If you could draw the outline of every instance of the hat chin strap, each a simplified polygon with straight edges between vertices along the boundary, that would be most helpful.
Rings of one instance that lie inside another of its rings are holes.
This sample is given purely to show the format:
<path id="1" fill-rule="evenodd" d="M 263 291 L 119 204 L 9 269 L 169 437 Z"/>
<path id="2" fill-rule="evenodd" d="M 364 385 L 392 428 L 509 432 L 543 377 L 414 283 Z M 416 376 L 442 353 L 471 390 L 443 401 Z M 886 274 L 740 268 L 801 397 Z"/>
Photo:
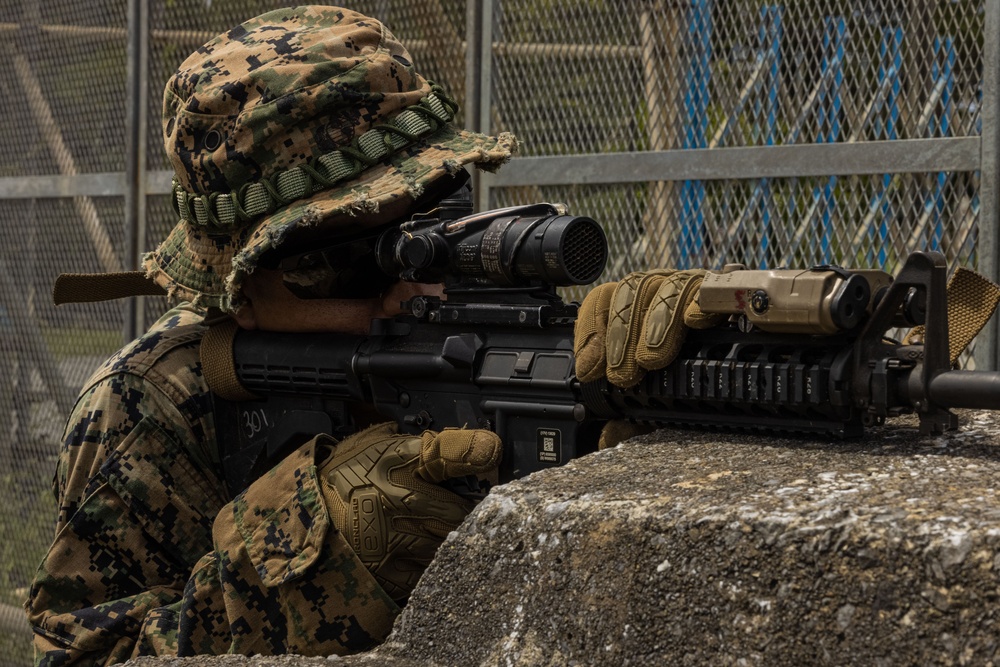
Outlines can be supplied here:
<path id="1" fill-rule="evenodd" d="M 62 274 L 57 278 L 53 287 L 53 301 L 56 306 L 66 303 L 90 303 L 136 296 L 166 296 L 166 290 L 140 271 L 91 274 Z"/>

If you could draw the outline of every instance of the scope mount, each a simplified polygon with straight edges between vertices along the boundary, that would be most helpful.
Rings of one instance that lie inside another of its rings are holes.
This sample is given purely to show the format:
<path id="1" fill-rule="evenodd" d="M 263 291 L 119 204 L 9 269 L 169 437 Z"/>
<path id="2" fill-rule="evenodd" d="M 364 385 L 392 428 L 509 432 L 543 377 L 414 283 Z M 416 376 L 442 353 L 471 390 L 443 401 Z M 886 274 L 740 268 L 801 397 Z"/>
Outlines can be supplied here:
<path id="1" fill-rule="evenodd" d="M 550 289 L 506 288 L 483 287 L 456 290 L 446 289 L 447 300 L 431 296 L 416 296 L 404 305 L 417 320 L 446 325 L 475 325 L 538 328 L 562 324 L 571 325 L 576 318 L 578 306 L 575 302 L 565 303 Z"/>

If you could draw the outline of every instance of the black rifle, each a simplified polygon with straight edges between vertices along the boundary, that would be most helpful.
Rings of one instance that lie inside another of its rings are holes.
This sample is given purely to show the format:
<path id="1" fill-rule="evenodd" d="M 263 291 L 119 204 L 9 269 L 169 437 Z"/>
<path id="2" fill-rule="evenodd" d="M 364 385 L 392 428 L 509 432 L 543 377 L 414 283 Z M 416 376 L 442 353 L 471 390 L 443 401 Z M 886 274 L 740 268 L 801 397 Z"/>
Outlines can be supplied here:
<path id="1" fill-rule="evenodd" d="M 592 283 L 603 270 L 608 252 L 602 228 L 590 218 L 569 216 L 546 203 L 462 217 L 415 220 L 382 235 L 378 248 L 379 263 L 387 273 L 422 282 L 445 282 L 447 299 L 419 297 L 409 303 L 410 315 L 374 321 L 369 336 L 239 332 L 234 341 L 235 371 L 242 385 L 261 399 L 235 404 L 237 441 L 228 448 L 225 465 L 230 486 L 243 488 L 290 445 L 318 432 L 342 436 L 355 431 L 352 406 L 366 403 L 406 432 L 453 427 L 485 428 L 496 432 L 504 442 L 501 482 L 593 452 L 601 427 L 609 420 L 855 437 L 866 427 L 905 413 L 917 413 L 922 432 L 935 433 L 958 426 L 949 408 L 1000 408 L 1000 373 L 952 370 L 949 358 L 945 258 L 937 252 L 913 252 L 895 278 L 822 266 L 810 272 L 741 271 L 743 278 L 770 280 L 792 276 L 826 276 L 822 303 L 805 304 L 825 325 L 785 317 L 789 301 L 764 289 L 741 290 L 731 324 L 689 333 L 677 360 L 665 369 L 648 372 L 638 385 L 625 390 L 601 381 L 581 383 L 574 373 L 573 328 L 577 306 L 556 296 L 555 286 Z M 885 338 L 890 328 L 917 323 L 926 326 L 922 344 L 903 345 Z"/>

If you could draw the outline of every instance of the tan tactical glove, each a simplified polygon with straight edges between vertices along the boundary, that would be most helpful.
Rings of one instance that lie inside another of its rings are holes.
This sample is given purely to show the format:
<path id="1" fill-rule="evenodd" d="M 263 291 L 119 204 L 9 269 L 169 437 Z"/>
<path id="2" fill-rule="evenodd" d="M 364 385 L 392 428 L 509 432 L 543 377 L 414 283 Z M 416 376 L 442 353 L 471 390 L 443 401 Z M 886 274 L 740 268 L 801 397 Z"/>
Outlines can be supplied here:
<path id="1" fill-rule="evenodd" d="M 698 306 L 696 297 L 706 271 L 699 269 L 683 271 L 661 269 L 634 273 L 615 283 L 604 283 L 588 293 L 580 307 L 574 333 L 574 349 L 577 377 L 584 382 L 596 381 L 604 377 L 617 387 L 628 388 L 638 383 L 647 370 L 656 370 L 669 365 L 676 357 L 684 341 L 688 329 L 706 329 L 724 322 L 727 316 L 704 314 Z M 613 420 L 604 428 L 599 445 L 601 449 L 615 445 L 622 440 L 652 430 L 646 427 Z"/>
<path id="2" fill-rule="evenodd" d="M 725 321 L 725 316 L 704 314 L 699 308 L 695 297 L 706 272 L 700 269 L 680 271 L 661 269 L 645 272 L 632 273 L 619 282 L 602 284 L 588 294 L 581 305 L 575 329 L 574 351 L 577 377 L 586 383 L 605 377 L 614 385 L 626 388 L 638 383 L 646 371 L 664 368 L 676 358 L 689 328 L 704 330 Z"/>
<path id="3" fill-rule="evenodd" d="M 342 532 L 358 556 L 389 596 L 399 603 L 405 603 L 420 576 L 449 532 L 457 527 L 475 504 L 436 484 L 449 479 L 472 475 L 487 477 L 495 475 L 503 447 L 495 433 L 482 430 L 451 429 L 440 432 L 427 431 L 419 436 L 397 433 L 394 423 L 376 425 L 337 444 L 331 457 L 320 468 L 324 497 L 334 525 Z"/>

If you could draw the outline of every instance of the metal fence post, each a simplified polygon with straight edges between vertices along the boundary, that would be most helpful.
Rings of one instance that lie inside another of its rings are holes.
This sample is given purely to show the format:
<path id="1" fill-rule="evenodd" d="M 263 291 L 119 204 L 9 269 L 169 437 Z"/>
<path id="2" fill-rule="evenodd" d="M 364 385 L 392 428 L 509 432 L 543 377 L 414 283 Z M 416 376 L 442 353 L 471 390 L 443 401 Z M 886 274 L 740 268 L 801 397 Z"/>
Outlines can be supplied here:
<path id="1" fill-rule="evenodd" d="M 1000 281 L 1000 263 L 997 227 L 1000 222 L 1000 173 L 998 169 L 998 155 L 1000 151 L 1000 49 L 1000 2 L 985 2 L 983 53 L 983 88 L 981 115 L 982 126 L 981 139 L 981 190 L 978 226 L 977 270 L 995 282 Z M 974 353 L 976 368 L 994 370 L 998 368 L 998 318 L 994 317 L 979 335 Z"/>
<path id="2" fill-rule="evenodd" d="M 469 131 L 489 133 L 491 129 L 491 101 L 492 43 L 493 0 L 467 0 L 466 100 L 465 125 Z M 473 171 L 474 202 L 476 211 L 488 209 L 490 200 L 490 189 L 489 176 L 478 171 Z"/>
<path id="3" fill-rule="evenodd" d="M 127 103 L 126 176 L 123 264 L 125 271 L 139 268 L 140 253 L 145 243 L 147 165 L 146 161 L 147 129 L 146 116 L 148 89 L 148 23 L 147 0 L 129 0 L 128 11 Z M 133 297 L 128 299 L 124 314 L 123 335 L 126 342 L 135 338 L 144 328 L 143 297 Z"/>

